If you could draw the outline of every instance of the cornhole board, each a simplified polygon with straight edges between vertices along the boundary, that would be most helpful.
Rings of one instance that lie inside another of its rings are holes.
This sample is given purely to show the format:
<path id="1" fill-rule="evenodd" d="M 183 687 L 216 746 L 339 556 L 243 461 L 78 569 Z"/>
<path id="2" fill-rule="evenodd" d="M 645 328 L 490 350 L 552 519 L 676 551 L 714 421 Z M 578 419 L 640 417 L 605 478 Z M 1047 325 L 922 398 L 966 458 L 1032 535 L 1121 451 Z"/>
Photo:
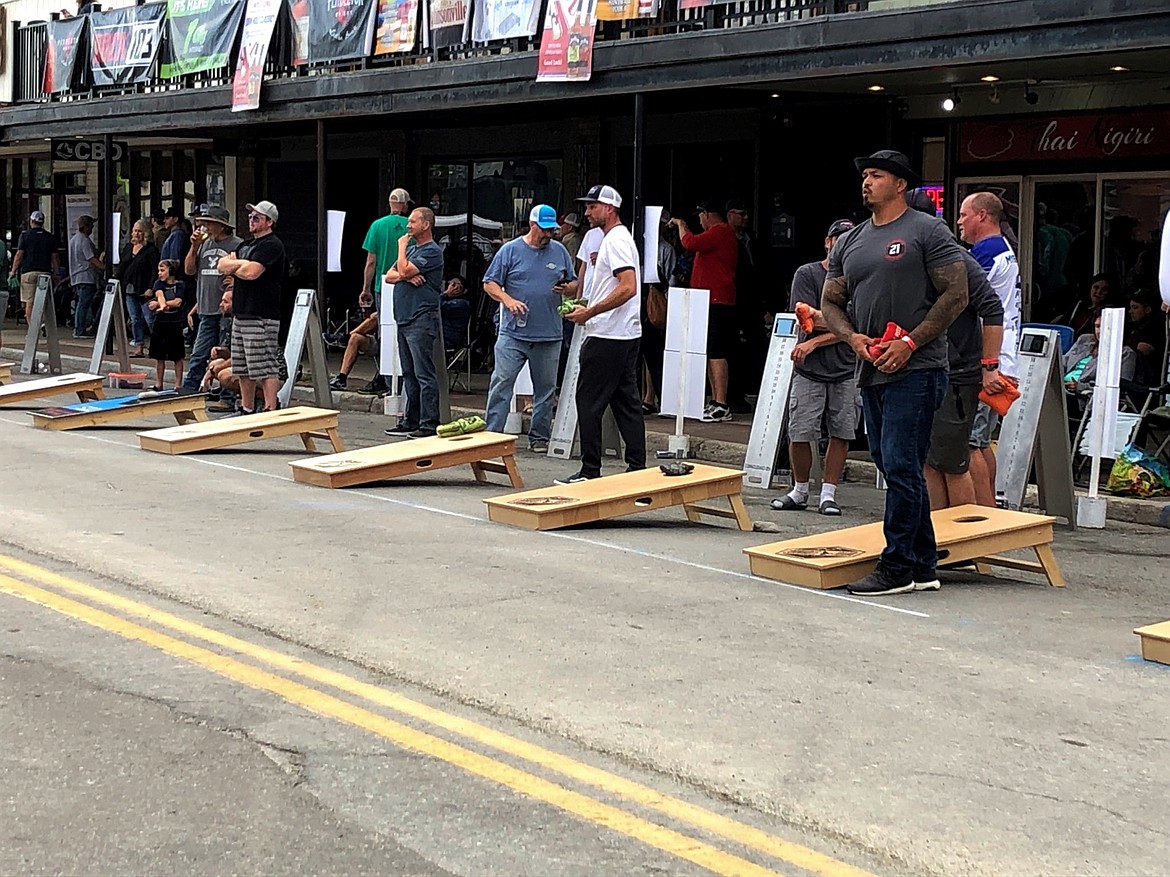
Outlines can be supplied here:
<path id="1" fill-rule="evenodd" d="M 103 426 L 123 421 L 135 421 L 158 416 L 173 415 L 179 424 L 208 419 L 205 411 L 206 393 L 176 393 L 172 392 L 140 400 L 137 395 L 132 395 L 77 403 L 67 406 L 46 408 L 31 412 L 34 427 L 58 431 Z"/>
<path id="2" fill-rule="evenodd" d="M 299 434 L 307 450 L 316 451 L 314 439 L 325 439 L 330 441 L 335 452 L 343 452 L 345 448 L 338 432 L 338 411 L 302 406 L 167 428 L 139 433 L 140 447 L 145 450 L 174 455 L 190 453 Z"/>
<path id="3" fill-rule="evenodd" d="M 83 402 L 104 398 L 103 387 L 104 380 L 101 376 L 82 373 L 74 373 L 30 380 L 0 386 L 0 404 L 15 403 L 73 393 Z"/>
<path id="4" fill-rule="evenodd" d="M 1170 665 L 1170 620 L 1160 623 L 1149 625 L 1135 629 L 1134 633 L 1141 638 L 1142 656 L 1144 660 Z"/>
<path id="5" fill-rule="evenodd" d="M 741 530 L 752 530 L 752 524 L 742 500 L 742 471 L 695 463 L 693 472 L 682 476 L 667 476 L 656 467 L 634 472 L 618 474 L 568 485 L 558 485 L 485 500 L 490 520 L 534 530 L 549 530 L 614 518 L 667 507 L 682 506 L 689 521 L 698 523 L 703 515 L 733 519 Z M 702 505 L 702 501 L 727 497 L 730 509 Z"/>
<path id="6" fill-rule="evenodd" d="M 4 362 L 0 362 L 0 385 L 11 379 L 11 371 L 14 365 L 13 363 Z"/>
<path id="7" fill-rule="evenodd" d="M 971 504 L 932 512 L 937 547 L 948 550 L 947 563 L 974 561 L 979 571 L 986 574 L 994 566 L 1043 574 L 1051 586 L 1064 587 L 1065 583 L 1051 547 L 1055 518 Z M 878 522 L 745 549 L 752 574 L 782 582 L 820 589 L 832 589 L 854 582 L 872 572 L 885 544 L 882 523 Z M 1037 562 L 1001 556 L 1002 552 L 1033 548 Z"/>
<path id="8" fill-rule="evenodd" d="M 296 481 L 331 488 L 340 488 L 392 479 L 423 472 L 469 464 L 477 481 L 486 481 L 486 471 L 507 475 L 515 488 L 523 488 L 523 482 L 515 462 L 515 436 L 489 432 L 479 432 L 474 434 L 442 438 L 437 436 L 380 445 L 343 453 L 297 461 L 290 464 Z"/>

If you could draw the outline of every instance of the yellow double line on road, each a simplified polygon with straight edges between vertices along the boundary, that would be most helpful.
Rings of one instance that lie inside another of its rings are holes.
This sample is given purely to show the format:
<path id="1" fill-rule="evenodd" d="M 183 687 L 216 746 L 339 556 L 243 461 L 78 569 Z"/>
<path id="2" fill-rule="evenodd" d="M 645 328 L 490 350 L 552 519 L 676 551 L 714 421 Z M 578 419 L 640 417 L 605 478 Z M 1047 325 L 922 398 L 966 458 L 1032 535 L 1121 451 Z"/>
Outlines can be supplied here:
<path id="1" fill-rule="evenodd" d="M 274 694 L 315 713 L 354 725 L 402 747 L 445 761 L 486 779 L 722 875 L 773 875 L 777 873 L 726 851 L 435 736 L 357 706 L 325 692 L 142 625 L 0 573 L 0 591 L 46 607 L 122 637 L 138 641 L 212 671 L 238 683 Z M 354 678 L 238 638 L 20 560 L 0 555 L 0 568 L 173 631 L 345 693 L 609 793 L 709 833 L 823 877 L 874 877 L 869 872 L 611 773 Z"/>

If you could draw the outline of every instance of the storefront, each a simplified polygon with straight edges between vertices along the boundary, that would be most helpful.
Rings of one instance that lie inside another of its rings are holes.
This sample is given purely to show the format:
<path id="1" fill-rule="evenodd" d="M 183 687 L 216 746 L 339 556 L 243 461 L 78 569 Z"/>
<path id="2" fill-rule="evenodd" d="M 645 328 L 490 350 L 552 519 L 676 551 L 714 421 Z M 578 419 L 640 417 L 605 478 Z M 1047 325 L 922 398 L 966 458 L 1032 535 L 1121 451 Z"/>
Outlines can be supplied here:
<path id="1" fill-rule="evenodd" d="M 993 191 L 1003 199 L 1013 231 L 1018 237 L 1025 309 L 1029 319 L 1036 321 L 1060 320 L 1088 290 L 1095 274 L 1110 274 L 1118 304 L 1136 291 L 1156 292 L 1161 228 L 1170 206 L 1170 110 L 1137 111 L 1005 118 L 962 122 L 953 127 L 952 149 L 954 180 L 951 219 L 965 195 L 981 190 Z"/>

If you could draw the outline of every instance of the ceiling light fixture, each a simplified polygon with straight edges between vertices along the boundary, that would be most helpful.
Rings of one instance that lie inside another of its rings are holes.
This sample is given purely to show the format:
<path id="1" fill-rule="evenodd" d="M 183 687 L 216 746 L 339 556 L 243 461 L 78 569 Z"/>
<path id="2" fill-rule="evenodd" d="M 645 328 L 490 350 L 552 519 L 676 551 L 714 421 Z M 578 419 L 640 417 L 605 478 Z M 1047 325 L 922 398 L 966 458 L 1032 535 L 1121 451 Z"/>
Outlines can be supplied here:
<path id="1" fill-rule="evenodd" d="M 881 92 L 885 90 L 885 86 L 875 84 L 867 87 L 868 91 L 876 93 Z"/>
<path id="2" fill-rule="evenodd" d="M 945 98 L 941 103 L 942 110 L 949 113 L 954 111 L 955 108 L 962 102 L 956 87 L 952 92 L 952 96 Z"/>
<path id="3" fill-rule="evenodd" d="M 1039 96 L 1036 92 L 1032 91 L 1030 83 L 1025 83 L 1025 91 L 1024 100 L 1030 105 L 1036 105 L 1039 101 Z"/>
<path id="4" fill-rule="evenodd" d="M 1000 77 L 993 75 L 986 75 L 980 78 L 982 82 L 991 83 L 998 82 L 1000 79 Z"/>
<path id="5" fill-rule="evenodd" d="M 772 93 L 771 96 L 772 99 L 777 99 L 781 96 L 780 95 L 779 93 Z"/>
<path id="6" fill-rule="evenodd" d="M 1121 65 L 1116 65 L 1109 68 L 1110 72 L 1128 72 L 1129 68 Z"/>

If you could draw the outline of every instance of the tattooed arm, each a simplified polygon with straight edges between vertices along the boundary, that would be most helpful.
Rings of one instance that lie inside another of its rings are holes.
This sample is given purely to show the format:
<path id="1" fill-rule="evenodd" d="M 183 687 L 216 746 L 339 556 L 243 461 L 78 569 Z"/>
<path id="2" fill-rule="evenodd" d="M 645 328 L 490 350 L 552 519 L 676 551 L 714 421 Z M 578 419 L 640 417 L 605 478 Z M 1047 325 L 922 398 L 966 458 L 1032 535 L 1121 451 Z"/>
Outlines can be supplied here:
<path id="1" fill-rule="evenodd" d="M 829 330 L 841 340 L 849 344 L 859 358 L 873 362 L 866 348 L 871 339 L 857 332 L 846 313 L 849 299 L 847 285 L 844 277 L 832 277 L 826 279 L 822 292 L 821 313 Z"/>
<path id="2" fill-rule="evenodd" d="M 933 284 L 938 293 L 938 298 L 924 319 L 909 335 L 917 346 L 921 346 L 934 340 L 947 331 L 951 324 L 968 304 L 968 284 L 967 271 L 964 262 L 960 260 L 954 263 L 931 269 L 928 273 Z"/>

